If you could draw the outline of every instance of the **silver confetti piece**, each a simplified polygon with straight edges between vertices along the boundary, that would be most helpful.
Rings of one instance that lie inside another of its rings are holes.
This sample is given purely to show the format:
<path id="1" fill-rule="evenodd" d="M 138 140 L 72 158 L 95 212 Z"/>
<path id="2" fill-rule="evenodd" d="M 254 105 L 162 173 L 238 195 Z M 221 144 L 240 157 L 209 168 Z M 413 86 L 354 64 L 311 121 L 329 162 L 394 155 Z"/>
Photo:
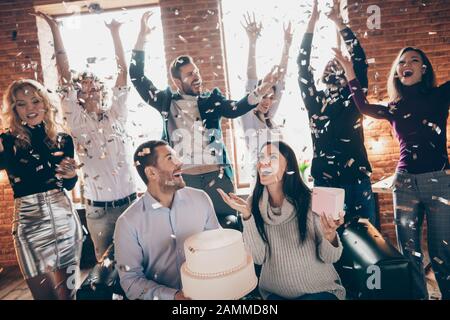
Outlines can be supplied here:
<path id="1" fill-rule="evenodd" d="M 157 202 L 155 203 L 153 203 L 152 206 L 153 209 L 157 209 L 162 208 L 162 207 L 161 203 Z"/>

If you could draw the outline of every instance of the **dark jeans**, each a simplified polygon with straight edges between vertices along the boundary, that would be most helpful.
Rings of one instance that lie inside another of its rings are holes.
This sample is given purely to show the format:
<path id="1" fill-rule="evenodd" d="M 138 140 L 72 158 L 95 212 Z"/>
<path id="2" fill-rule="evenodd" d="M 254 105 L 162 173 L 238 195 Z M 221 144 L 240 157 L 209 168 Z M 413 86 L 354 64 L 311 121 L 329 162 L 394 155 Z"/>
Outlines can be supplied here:
<path id="1" fill-rule="evenodd" d="M 306 294 L 302 296 L 290 299 L 287 299 L 274 294 L 270 294 L 267 298 L 267 300 L 338 300 L 338 299 L 334 294 L 327 292 L 318 292 L 320 293 Z"/>
<path id="2" fill-rule="evenodd" d="M 394 210 L 398 244 L 400 251 L 411 260 L 415 299 L 428 299 L 428 294 L 423 265 L 423 256 L 421 248 L 422 224 L 426 217 L 427 223 L 427 229 L 428 251 L 438 285 L 442 294 L 442 300 L 450 300 L 450 208 L 448 204 L 450 197 L 450 170 L 442 171 L 419 174 L 396 173 L 393 191 L 394 199 Z"/>
<path id="3" fill-rule="evenodd" d="M 345 209 L 346 213 L 345 218 L 345 222 L 351 221 L 354 217 L 358 216 L 363 218 L 367 218 L 376 227 L 376 212 L 374 196 L 372 192 L 371 183 L 369 178 L 361 179 L 361 183 L 347 184 L 338 184 L 322 179 L 314 179 L 314 186 L 321 187 L 326 187 L 341 188 L 345 190 Z"/>

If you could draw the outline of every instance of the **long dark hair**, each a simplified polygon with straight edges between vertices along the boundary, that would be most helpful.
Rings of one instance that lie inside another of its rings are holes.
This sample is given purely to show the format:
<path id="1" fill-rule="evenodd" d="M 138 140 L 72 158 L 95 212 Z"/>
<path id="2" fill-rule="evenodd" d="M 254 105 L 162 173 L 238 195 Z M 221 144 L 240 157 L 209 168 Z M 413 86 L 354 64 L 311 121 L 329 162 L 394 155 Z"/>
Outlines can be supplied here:
<path id="1" fill-rule="evenodd" d="M 276 146 L 286 160 L 287 164 L 285 172 L 282 179 L 283 183 L 283 192 L 287 200 L 294 206 L 298 222 L 298 226 L 301 242 L 305 241 L 307 230 L 307 216 L 311 200 L 311 193 L 309 189 L 305 184 L 300 176 L 298 163 L 294 152 L 291 147 L 282 141 L 267 141 L 261 149 L 270 144 Z M 259 174 L 257 174 L 257 180 L 253 191 L 251 205 L 251 211 L 256 223 L 257 228 L 260 235 L 264 242 L 268 243 L 267 237 L 264 226 L 265 225 L 259 207 L 259 203 L 265 187 L 261 184 Z"/>
<path id="2" fill-rule="evenodd" d="M 404 87 L 398 77 L 396 69 L 402 55 L 407 52 L 412 51 L 416 52 L 421 56 L 423 63 L 426 67 L 425 75 L 423 73 L 422 79 L 420 83 L 422 92 L 426 93 L 430 92 L 432 88 L 436 87 L 436 79 L 434 71 L 432 65 L 430 61 L 424 52 L 420 49 L 412 47 L 406 47 L 401 49 L 399 53 L 393 63 L 391 67 L 390 73 L 388 78 L 387 87 L 389 97 L 391 102 L 397 102 L 403 98 L 403 89 Z"/>

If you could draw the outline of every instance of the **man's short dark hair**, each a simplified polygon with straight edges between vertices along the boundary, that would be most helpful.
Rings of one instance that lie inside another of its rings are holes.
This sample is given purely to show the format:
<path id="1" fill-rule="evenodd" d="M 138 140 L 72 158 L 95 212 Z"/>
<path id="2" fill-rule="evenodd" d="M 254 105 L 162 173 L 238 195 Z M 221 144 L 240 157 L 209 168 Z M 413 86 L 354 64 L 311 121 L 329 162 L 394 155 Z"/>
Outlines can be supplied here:
<path id="1" fill-rule="evenodd" d="M 188 55 L 182 55 L 173 60 L 170 66 L 170 70 L 172 78 L 182 80 L 181 77 L 181 72 L 180 70 L 183 66 L 194 63 L 192 57 Z"/>
<path id="2" fill-rule="evenodd" d="M 157 153 L 155 149 L 160 146 L 168 145 L 167 141 L 159 140 L 151 140 L 140 145 L 136 150 L 134 154 L 134 162 L 139 175 L 146 185 L 148 184 L 148 180 L 145 173 L 145 168 L 149 166 L 155 166 L 157 162 Z"/>

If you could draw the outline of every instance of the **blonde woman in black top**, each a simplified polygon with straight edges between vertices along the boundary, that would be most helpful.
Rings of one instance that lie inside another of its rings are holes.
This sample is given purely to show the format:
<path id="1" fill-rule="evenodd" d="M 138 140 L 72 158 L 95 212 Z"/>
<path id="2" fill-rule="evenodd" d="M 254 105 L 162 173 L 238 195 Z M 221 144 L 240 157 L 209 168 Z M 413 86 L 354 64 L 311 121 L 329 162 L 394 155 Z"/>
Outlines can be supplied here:
<path id="1" fill-rule="evenodd" d="M 58 126 L 54 119 L 54 107 L 50 100 L 46 89 L 39 83 L 33 80 L 26 79 L 13 82 L 8 88 L 4 96 L 4 126 L 9 128 L 7 132 L 0 134 L 0 169 L 6 169 L 14 194 L 15 204 L 13 227 L 14 246 L 21 271 L 35 299 L 72 299 L 76 283 L 81 252 L 82 236 L 79 218 L 64 190 L 71 190 L 77 182 L 76 165 L 74 158 L 74 148 L 71 136 L 58 131 Z"/>

